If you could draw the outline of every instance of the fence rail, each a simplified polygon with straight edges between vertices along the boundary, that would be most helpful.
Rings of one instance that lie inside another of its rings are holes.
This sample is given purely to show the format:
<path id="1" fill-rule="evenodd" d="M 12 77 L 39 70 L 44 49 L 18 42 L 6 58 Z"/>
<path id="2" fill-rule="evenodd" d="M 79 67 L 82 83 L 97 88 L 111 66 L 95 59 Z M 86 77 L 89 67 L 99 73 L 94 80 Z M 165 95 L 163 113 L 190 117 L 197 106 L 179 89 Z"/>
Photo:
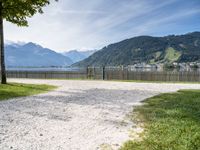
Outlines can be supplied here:
<path id="1" fill-rule="evenodd" d="M 130 68 L 126 67 L 90 67 L 76 71 L 17 71 L 11 70 L 13 71 L 7 71 L 7 74 L 8 78 L 25 78 L 46 79 L 86 79 L 105 80 L 132 80 L 153 81 L 169 81 L 173 82 L 173 81 L 194 82 L 200 82 L 200 72 L 198 71 L 141 71 L 131 70 Z"/>
<path id="2" fill-rule="evenodd" d="M 86 72 L 82 72 L 78 71 L 80 72 L 66 71 L 7 71 L 7 77 L 10 78 L 27 78 L 44 79 L 79 79 L 77 78 L 82 79 L 86 79 L 87 77 L 87 76 Z"/>

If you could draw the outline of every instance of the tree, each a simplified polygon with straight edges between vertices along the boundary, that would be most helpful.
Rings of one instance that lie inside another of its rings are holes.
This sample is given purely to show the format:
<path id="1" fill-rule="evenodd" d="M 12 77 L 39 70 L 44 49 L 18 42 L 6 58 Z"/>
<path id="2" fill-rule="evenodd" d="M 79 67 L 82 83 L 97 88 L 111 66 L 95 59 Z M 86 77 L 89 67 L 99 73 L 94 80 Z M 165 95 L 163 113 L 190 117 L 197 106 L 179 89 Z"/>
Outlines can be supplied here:
<path id="1" fill-rule="evenodd" d="M 43 12 L 42 8 L 45 6 L 50 4 L 50 0 L 0 0 L 0 54 L 1 72 L 1 82 L 2 84 L 6 84 L 7 83 L 6 78 L 5 60 L 4 55 L 4 38 L 3 21 L 4 19 L 19 26 L 28 26 L 28 23 L 27 18 L 31 17 L 37 13 L 43 13 Z M 59 0 L 54 0 L 57 1 Z"/>

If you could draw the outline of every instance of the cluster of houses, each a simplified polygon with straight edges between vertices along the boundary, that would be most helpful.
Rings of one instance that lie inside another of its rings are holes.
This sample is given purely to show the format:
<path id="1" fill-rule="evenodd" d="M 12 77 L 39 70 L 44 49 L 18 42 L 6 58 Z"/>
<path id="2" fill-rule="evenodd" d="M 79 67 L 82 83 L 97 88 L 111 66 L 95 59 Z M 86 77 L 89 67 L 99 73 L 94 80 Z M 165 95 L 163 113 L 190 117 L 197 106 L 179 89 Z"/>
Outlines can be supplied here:
<path id="1" fill-rule="evenodd" d="M 189 69 L 194 68 L 192 69 L 199 68 L 200 68 L 200 62 L 192 62 L 188 63 L 173 63 L 174 67 L 178 68 L 177 67 L 184 69 Z"/>
<path id="2" fill-rule="evenodd" d="M 139 69 L 143 69 L 150 70 L 154 69 L 158 70 L 162 70 L 167 68 L 170 69 L 170 68 L 173 69 L 178 68 L 176 69 L 184 70 L 199 69 L 200 67 L 200 62 L 195 62 L 183 63 L 179 63 L 173 62 L 175 63 L 167 64 L 161 63 L 155 64 L 139 63 L 133 65 L 129 65 L 128 68 L 132 69 L 130 70 Z"/>

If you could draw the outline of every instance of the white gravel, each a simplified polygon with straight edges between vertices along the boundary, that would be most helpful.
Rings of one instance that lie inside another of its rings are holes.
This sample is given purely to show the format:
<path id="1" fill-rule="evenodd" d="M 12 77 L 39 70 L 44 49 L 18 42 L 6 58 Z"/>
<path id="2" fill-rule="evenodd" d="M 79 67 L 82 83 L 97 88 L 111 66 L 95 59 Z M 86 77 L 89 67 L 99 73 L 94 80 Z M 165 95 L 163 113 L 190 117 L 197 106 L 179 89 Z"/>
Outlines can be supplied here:
<path id="1" fill-rule="evenodd" d="M 129 131 L 133 125 L 126 116 L 132 109 L 132 106 L 140 104 L 140 101 L 157 94 L 165 92 L 173 92 L 182 89 L 200 89 L 200 84 L 170 84 L 148 83 L 138 83 L 102 81 L 79 81 L 57 80 L 41 80 L 19 79 L 10 79 L 11 82 L 15 82 L 32 83 L 57 85 L 59 88 L 51 92 L 34 96 L 19 98 L 6 101 L 0 102 L 0 150 L 6 150 L 10 149 L 17 150 L 90 150 L 103 149 L 103 147 L 109 147 L 113 149 L 118 149 L 121 144 L 130 138 L 129 135 Z"/>

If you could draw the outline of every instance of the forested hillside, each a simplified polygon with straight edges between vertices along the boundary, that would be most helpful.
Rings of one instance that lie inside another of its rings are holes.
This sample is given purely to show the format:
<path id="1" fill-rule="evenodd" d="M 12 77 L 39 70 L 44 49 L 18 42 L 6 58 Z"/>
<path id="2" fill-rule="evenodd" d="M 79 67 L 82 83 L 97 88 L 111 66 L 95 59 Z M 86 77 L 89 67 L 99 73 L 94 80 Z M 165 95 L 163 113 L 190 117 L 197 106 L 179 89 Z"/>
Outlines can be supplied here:
<path id="1" fill-rule="evenodd" d="M 182 35 L 173 35 L 162 37 L 140 36 L 125 40 L 118 43 L 113 44 L 109 45 L 98 51 L 92 55 L 88 58 L 78 63 L 74 64 L 74 66 L 91 66 L 114 65 L 130 65 L 143 62 L 151 64 L 160 63 L 184 62 L 191 62 L 200 61 L 200 32 L 195 32 Z"/>

